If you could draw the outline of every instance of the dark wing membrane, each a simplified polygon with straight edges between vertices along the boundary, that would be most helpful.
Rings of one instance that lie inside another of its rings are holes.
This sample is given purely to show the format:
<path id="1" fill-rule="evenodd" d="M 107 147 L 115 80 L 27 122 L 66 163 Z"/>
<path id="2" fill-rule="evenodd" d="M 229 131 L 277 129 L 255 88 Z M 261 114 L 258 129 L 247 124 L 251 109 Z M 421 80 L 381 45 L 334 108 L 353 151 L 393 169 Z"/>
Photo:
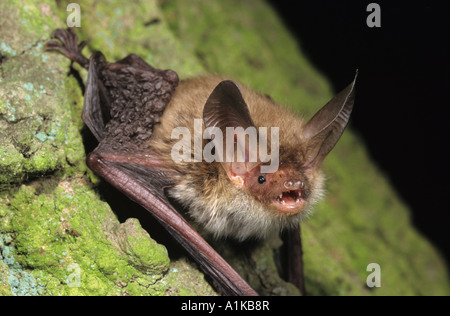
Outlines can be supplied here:
<path id="1" fill-rule="evenodd" d="M 97 63 L 97 73 L 100 84 L 104 87 L 105 91 L 103 99 L 107 100 L 103 106 L 109 109 L 110 118 L 104 129 L 105 138 L 103 141 L 115 151 L 137 152 L 146 150 L 148 141 L 152 134 L 154 124 L 158 123 L 163 112 L 178 84 L 178 76 L 172 70 L 158 70 L 151 67 L 138 57 L 134 55 L 130 55 L 116 63 Z M 101 57 L 94 56 L 98 61 Z"/>

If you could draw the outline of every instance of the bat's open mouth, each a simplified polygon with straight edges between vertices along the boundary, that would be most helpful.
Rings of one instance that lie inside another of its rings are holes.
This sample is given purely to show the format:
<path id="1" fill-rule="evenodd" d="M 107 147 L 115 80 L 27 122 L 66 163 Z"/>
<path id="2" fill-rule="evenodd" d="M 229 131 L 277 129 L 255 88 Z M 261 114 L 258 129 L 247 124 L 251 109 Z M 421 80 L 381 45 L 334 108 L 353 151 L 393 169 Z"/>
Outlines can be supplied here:
<path id="1" fill-rule="evenodd" d="M 279 211 L 285 214 L 295 214 L 301 211 L 304 205 L 304 201 L 302 197 L 302 190 L 287 190 L 282 192 L 279 196 L 277 196 L 273 202 L 273 204 L 277 209 Z"/>

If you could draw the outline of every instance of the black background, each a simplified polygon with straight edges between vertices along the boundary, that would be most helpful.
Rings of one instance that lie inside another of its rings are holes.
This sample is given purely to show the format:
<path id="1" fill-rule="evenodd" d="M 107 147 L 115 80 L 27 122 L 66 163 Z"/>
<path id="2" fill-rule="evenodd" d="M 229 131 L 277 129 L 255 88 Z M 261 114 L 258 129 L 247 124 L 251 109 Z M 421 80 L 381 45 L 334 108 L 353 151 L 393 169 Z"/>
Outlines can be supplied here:
<path id="1" fill-rule="evenodd" d="M 367 12 L 367 5 L 373 1 L 316 1 L 270 1 L 292 32 L 298 39 L 301 49 L 318 69 L 329 78 L 336 93 L 345 87 L 353 78 L 355 70 L 359 69 L 356 100 L 351 125 L 363 138 L 373 158 L 389 179 L 411 210 L 414 224 L 445 256 L 450 263 L 450 167 L 449 154 L 450 104 L 449 100 L 450 84 L 450 9 L 443 3 L 428 1 L 420 3 L 401 1 L 376 1 L 381 7 L 381 28 L 369 28 L 365 21 L 371 12 Z"/>

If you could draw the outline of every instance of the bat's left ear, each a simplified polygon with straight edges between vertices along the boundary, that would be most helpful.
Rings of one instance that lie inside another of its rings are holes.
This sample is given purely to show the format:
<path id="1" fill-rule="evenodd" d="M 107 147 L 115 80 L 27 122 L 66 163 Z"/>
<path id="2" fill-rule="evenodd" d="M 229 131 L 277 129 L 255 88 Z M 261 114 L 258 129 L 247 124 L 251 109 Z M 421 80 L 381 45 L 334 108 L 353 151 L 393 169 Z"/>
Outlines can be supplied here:
<path id="1" fill-rule="evenodd" d="M 237 84 L 230 80 L 224 80 L 217 85 L 210 95 L 204 107 L 203 114 L 203 119 L 206 127 L 219 127 L 224 133 L 227 127 L 242 127 L 245 129 L 250 126 L 254 126 L 248 107 L 243 97 Z"/>
<path id="2" fill-rule="evenodd" d="M 324 159 L 337 143 L 348 123 L 353 108 L 355 93 L 356 73 L 354 81 L 349 86 L 339 93 L 314 115 L 305 126 L 303 132 L 307 144 L 305 168 L 318 168 Z"/>
<path id="3" fill-rule="evenodd" d="M 224 157 L 222 165 L 230 178 L 238 181 L 251 169 L 260 164 L 249 161 L 249 156 L 253 157 L 257 152 L 249 152 L 255 148 L 249 148 L 249 144 L 245 140 L 245 138 L 239 137 L 235 133 L 234 138 L 236 152 L 241 152 L 244 156 L 244 160 L 236 160 L 232 162 L 226 160 L 227 155 L 225 149 L 229 150 L 233 148 L 226 148 L 226 127 L 237 128 L 242 127 L 244 131 L 248 128 L 255 126 L 253 122 L 247 105 L 237 84 L 229 80 L 224 80 L 217 85 L 210 95 L 204 107 L 203 114 L 203 120 L 206 128 L 219 128 L 223 135 L 222 152 Z"/>

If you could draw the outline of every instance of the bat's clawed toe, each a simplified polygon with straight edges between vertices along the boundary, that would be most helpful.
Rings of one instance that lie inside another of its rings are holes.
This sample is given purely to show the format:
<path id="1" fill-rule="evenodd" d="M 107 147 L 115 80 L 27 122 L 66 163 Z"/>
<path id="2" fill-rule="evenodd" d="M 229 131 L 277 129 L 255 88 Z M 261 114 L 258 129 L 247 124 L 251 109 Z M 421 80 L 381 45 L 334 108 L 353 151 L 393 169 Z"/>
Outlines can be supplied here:
<path id="1" fill-rule="evenodd" d="M 78 37 L 72 27 L 65 29 L 58 29 L 53 32 L 50 37 L 58 41 L 50 41 L 46 43 L 45 48 L 48 50 L 56 50 L 60 52 L 73 61 L 77 62 L 82 66 L 87 69 L 89 62 L 87 58 L 82 55 L 81 50 L 87 45 L 84 41 L 78 44 Z"/>

